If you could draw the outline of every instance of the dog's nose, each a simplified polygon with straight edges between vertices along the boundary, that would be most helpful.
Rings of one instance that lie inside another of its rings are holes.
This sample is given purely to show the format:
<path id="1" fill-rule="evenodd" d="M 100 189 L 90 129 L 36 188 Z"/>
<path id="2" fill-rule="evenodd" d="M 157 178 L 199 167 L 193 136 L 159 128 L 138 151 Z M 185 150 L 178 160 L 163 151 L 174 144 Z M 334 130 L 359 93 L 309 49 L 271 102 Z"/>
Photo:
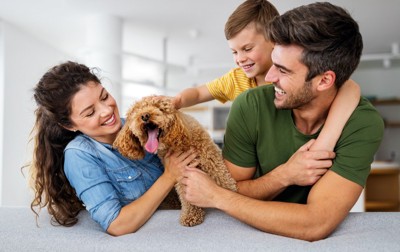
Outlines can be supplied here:
<path id="1" fill-rule="evenodd" d="M 145 122 L 147 122 L 149 120 L 150 116 L 149 114 L 143 114 L 141 117 L 141 119 Z"/>

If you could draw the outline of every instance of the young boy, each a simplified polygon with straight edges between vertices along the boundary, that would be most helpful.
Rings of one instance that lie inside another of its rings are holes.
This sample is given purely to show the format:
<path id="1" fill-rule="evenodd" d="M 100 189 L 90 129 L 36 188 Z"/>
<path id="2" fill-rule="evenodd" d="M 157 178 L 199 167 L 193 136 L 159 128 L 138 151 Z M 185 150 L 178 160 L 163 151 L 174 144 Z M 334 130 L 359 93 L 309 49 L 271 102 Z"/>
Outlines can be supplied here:
<path id="1" fill-rule="evenodd" d="M 173 101 L 176 108 L 178 109 L 209 101 L 216 99 L 223 103 L 227 101 L 233 101 L 239 94 L 248 89 L 267 84 L 265 81 L 265 77 L 272 65 L 271 56 L 273 45 L 266 36 L 266 29 L 270 21 L 279 14 L 274 6 L 266 0 L 247 0 L 240 5 L 236 9 L 230 16 L 225 25 L 225 36 L 234 56 L 234 60 L 238 67 L 233 69 L 223 76 L 208 83 L 197 87 L 185 89 L 174 97 Z M 360 99 L 360 90 L 358 85 L 354 81 L 348 80 L 340 89 L 337 95 L 324 126 L 319 136 L 316 141 L 312 146 L 310 150 L 333 150 L 336 143 L 346 122 L 357 105 Z"/>
<path id="2" fill-rule="evenodd" d="M 233 101 L 239 94 L 248 89 L 266 84 L 264 79 L 269 69 L 272 65 L 271 56 L 273 45 L 266 37 L 265 28 L 272 19 L 279 14 L 275 7 L 266 0 L 248 0 L 238 6 L 231 15 L 225 25 L 225 36 L 232 51 L 235 62 L 238 66 L 220 78 L 195 88 L 190 88 L 186 89 L 175 97 L 175 102 L 176 108 L 188 107 L 196 104 L 216 99 L 223 103 L 227 101 Z"/>

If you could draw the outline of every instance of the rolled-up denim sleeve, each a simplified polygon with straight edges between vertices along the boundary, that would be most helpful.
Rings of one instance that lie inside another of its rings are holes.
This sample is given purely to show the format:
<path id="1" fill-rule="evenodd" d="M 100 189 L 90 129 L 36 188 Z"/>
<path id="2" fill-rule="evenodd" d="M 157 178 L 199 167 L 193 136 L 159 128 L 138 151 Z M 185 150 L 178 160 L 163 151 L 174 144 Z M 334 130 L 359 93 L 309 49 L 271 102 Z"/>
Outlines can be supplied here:
<path id="1" fill-rule="evenodd" d="M 93 220 L 100 224 L 102 228 L 106 231 L 111 223 L 113 222 L 118 215 L 122 207 L 122 205 L 118 197 L 116 190 L 112 185 L 110 180 L 104 168 L 94 156 L 81 150 L 71 148 L 65 151 L 64 171 L 70 183 L 75 190 L 78 197 L 85 205 Z"/>

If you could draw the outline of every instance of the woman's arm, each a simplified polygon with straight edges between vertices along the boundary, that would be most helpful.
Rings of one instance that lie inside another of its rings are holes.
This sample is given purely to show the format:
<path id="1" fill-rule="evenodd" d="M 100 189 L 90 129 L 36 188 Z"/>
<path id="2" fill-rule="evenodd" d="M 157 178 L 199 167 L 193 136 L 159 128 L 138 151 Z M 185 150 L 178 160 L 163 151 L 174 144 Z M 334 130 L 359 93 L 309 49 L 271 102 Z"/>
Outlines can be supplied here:
<path id="1" fill-rule="evenodd" d="M 190 151 L 182 153 L 167 154 L 164 160 L 165 166 L 165 171 L 150 188 L 148 191 L 139 198 L 131 203 L 123 207 L 117 217 L 110 225 L 107 230 L 108 233 L 115 236 L 123 235 L 137 231 L 153 214 L 164 199 L 173 188 L 175 184 L 181 177 L 184 169 L 197 155 Z M 198 164 L 194 162 L 190 167 L 194 167 Z"/>
<path id="2" fill-rule="evenodd" d="M 359 103 L 360 99 L 360 88 L 358 84 L 352 80 L 347 80 L 344 84 L 338 91 L 337 95 L 333 102 L 324 126 L 315 142 L 311 147 L 310 150 L 326 150 L 333 151 L 334 148 L 340 136 L 345 125 L 353 112 Z"/>

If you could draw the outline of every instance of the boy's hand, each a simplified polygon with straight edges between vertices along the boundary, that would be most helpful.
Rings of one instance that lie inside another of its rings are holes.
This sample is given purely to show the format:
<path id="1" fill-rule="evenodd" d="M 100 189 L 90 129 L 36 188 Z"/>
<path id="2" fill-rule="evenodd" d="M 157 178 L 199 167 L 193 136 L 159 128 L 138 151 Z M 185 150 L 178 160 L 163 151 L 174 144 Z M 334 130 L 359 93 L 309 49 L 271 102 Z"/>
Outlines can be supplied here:
<path id="1" fill-rule="evenodd" d="M 172 105 L 176 108 L 174 109 L 179 109 L 180 107 L 181 106 L 177 107 L 178 101 L 180 104 L 180 99 L 179 101 L 175 100 L 178 98 L 169 96 L 161 95 L 156 95 L 151 98 L 155 101 L 164 100 L 162 99 L 167 99 L 171 100 Z"/>
<path id="2" fill-rule="evenodd" d="M 178 95 L 172 98 L 172 104 L 177 110 L 180 109 L 182 104 L 181 103 L 181 97 L 178 93 Z"/>
<path id="3" fill-rule="evenodd" d="M 291 185 L 295 185 L 306 186 L 315 184 L 328 170 L 332 165 L 336 154 L 331 151 L 311 151 L 309 150 L 311 146 L 315 141 L 314 139 L 308 142 L 302 146 L 291 156 L 287 162 L 279 166 L 275 171 L 276 172 L 281 171 L 286 179 L 282 179 L 282 181 L 287 181 L 287 186 Z"/>

